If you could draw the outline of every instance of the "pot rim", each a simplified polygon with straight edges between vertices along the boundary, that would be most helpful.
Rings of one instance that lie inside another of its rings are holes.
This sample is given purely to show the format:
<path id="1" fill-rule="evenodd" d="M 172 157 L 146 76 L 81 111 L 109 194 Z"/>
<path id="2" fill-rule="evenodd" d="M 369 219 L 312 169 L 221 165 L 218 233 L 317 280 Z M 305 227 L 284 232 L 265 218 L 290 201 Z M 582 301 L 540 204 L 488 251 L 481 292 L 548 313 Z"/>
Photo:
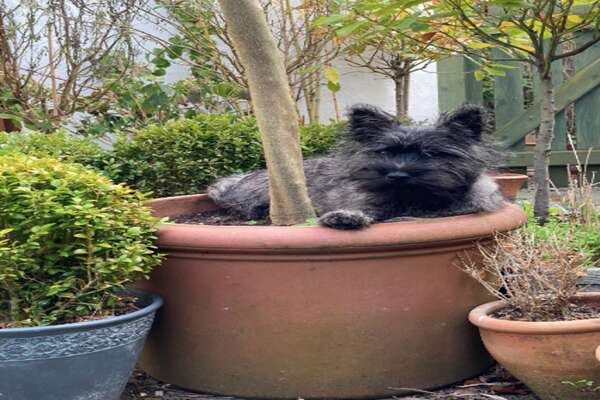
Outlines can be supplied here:
<path id="1" fill-rule="evenodd" d="M 529 178 L 528 175 L 517 173 L 503 172 L 500 172 L 496 173 L 491 173 L 490 176 L 495 179 L 504 180 L 526 180 Z"/>
<path id="2" fill-rule="evenodd" d="M 139 289 L 127 288 L 124 292 L 140 298 L 140 302 L 146 305 L 139 310 L 122 315 L 104 318 L 96 320 L 55 325 L 17 328 L 8 328 L 0 329 L 0 338 L 30 336 L 54 335 L 78 331 L 85 331 L 102 328 L 105 328 L 126 323 L 141 318 L 158 310 L 163 304 L 163 299 L 156 294 Z"/>
<path id="3" fill-rule="evenodd" d="M 521 208 L 516 205 L 506 202 L 502 208 L 494 212 L 489 212 L 456 216 L 395 222 L 377 223 L 366 229 L 350 231 L 333 229 L 317 226 L 302 227 L 284 226 L 226 226 L 168 223 L 161 226 L 158 233 L 158 244 L 161 249 L 172 249 L 191 250 L 196 249 L 219 250 L 275 250 L 282 252 L 298 249 L 311 249 L 320 253 L 342 248 L 350 250 L 360 248 L 419 247 L 440 244 L 446 246 L 451 243 L 460 243 L 476 239 L 490 237 L 493 233 L 507 231 L 517 228 L 526 222 L 527 218 Z M 170 205 L 184 204 L 188 207 L 204 204 L 205 206 L 212 203 L 205 194 L 160 198 L 147 202 L 146 206 L 155 207 L 156 216 L 166 215 Z"/>
<path id="4" fill-rule="evenodd" d="M 483 304 L 475 308 L 470 312 L 468 317 L 470 322 L 482 330 L 497 332 L 502 333 L 536 335 L 552 335 L 576 333 L 596 332 L 600 330 L 600 318 L 570 321 L 519 321 L 505 320 L 491 317 L 488 315 L 506 306 L 507 302 L 503 300 L 499 300 Z M 581 299 L 585 301 L 596 300 L 600 301 L 600 292 L 581 292 L 576 295 L 574 299 Z"/>

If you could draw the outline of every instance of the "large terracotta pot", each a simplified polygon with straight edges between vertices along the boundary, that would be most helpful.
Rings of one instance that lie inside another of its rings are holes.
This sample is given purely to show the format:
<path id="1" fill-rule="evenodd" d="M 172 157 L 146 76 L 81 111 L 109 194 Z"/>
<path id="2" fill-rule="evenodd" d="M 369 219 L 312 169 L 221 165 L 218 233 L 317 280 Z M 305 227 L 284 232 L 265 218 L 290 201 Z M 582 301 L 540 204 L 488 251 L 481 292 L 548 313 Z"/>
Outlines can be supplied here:
<path id="1" fill-rule="evenodd" d="M 523 174 L 511 173 L 495 173 L 497 174 L 492 174 L 492 176 L 498 185 L 500 190 L 504 197 L 508 200 L 515 200 L 520 190 L 528 180 L 528 176 Z"/>
<path id="2" fill-rule="evenodd" d="M 459 253 L 472 248 L 476 240 L 490 237 L 492 232 L 510 230 L 524 223 L 526 217 L 518 207 L 507 204 L 496 213 L 403 222 L 377 224 L 365 230 L 349 232 L 318 227 L 164 225 L 159 232 L 158 247 L 168 255 L 164 264 L 153 272 L 147 287 L 164 297 L 165 303 L 142 357 L 141 367 L 158 379 L 195 391 L 254 398 L 351 398 L 384 396 L 403 391 L 397 388 L 434 388 L 479 374 L 493 363 L 466 317 L 471 308 L 489 299 L 482 287 L 453 265 Z M 203 194 L 150 201 L 157 215 L 173 216 L 216 207 Z"/>
<path id="3" fill-rule="evenodd" d="M 509 321 L 489 317 L 493 312 L 506 306 L 505 302 L 497 301 L 481 305 L 470 312 L 469 318 L 472 323 L 479 327 L 481 336 L 486 347 L 493 357 L 509 371 L 529 387 L 543 400 L 596 400 L 600 398 L 600 364 L 598 346 L 600 346 L 600 319 L 594 319 L 575 321 L 537 322 Z M 579 294 L 576 301 L 600 305 L 600 292 Z"/>

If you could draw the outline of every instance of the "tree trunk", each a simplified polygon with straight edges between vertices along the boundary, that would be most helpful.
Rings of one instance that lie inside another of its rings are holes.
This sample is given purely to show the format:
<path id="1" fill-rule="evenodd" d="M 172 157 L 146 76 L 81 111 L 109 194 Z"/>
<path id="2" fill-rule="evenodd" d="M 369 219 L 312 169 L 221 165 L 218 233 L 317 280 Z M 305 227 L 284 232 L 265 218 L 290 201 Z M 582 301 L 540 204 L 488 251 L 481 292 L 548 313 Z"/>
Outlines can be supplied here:
<path id="1" fill-rule="evenodd" d="M 315 215 L 307 191 L 301 151 L 299 143 L 299 129 L 297 116 L 282 58 L 275 44 L 261 6 L 258 0 L 219 0 L 227 23 L 227 28 L 244 67 L 250 90 L 253 106 L 261 134 L 269 177 L 270 213 L 271 221 L 276 225 L 290 225 L 304 222 Z"/>
<path id="2" fill-rule="evenodd" d="M 321 81 L 320 72 L 315 72 L 310 74 L 310 76 L 301 84 L 304 86 L 303 91 L 309 123 L 312 124 L 318 124 L 320 121 L 320 109 Z"/>
<path id="3" fill-rule="evenodd" d="M 341 116 L 340 109 L 337 97 L 337 93 L 333 91 L 331 91 L 332 100 L 335 114 L 335 118 L 336 122 L 339 122 L 341 120 Z"/>
<path id="4" fill-rule="evenodd" d="M 399 119 L 404 119 L 408 118 L 408 109 L 410 77 L 410 68 L 407 72 L 407 66 L 403 63 L 399 62 L 393 65 L 394 73 L 395 95 L 396 117 Z"/>
<path id="5" fill-rule="evenodd" d="M 541 100 L 540 111 L 541 121 L 536 140 L 534 160 L 535 182 L 536 189 L 534 207 L 534 214 L 539 223 L 544 224 L 548 218 L 549 208 L 549 160 L 555 120 L 555 105 L 554 92 L 551 74 L 543 72 L 543 68 L 540 68 L 541 91 L 540 102 Z"/>
<path id="6" fill-rule="evenodd" d="M 404 118 L 409 118 L 408 113 L 409 105 L 410 83 L 410 71 L 406 72 L 403 79 L 404 79 L 404 83 L 403 88 L 404 91 L 403 96 L 403 104 L 402 111 L 403 109 L 403 114 L 402 114 Z"/>

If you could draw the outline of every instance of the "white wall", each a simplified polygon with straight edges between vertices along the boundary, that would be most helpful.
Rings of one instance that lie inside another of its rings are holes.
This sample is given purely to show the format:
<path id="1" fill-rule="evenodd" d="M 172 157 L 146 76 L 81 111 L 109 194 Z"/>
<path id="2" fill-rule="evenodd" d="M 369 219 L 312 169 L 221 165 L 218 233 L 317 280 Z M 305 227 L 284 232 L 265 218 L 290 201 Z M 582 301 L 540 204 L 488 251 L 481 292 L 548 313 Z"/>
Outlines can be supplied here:
<path id="1" fill-rule="evenodd" d="M 395 114 L 395 100 L 394 85 L 391 80 L 362 68 L 357 68 L 349 65 L 342 60 L 338 60 L 332 65 L 340 71 L 341 90 L 337 94 L 339 106 L 342 112 L 354 104 L 363 103 L 377 106 L 388 112 Z M 426 70 L 413 73 L 411 79 L 409 102 L 409 117 L 418 122 L 428 120 L 432 121 L 436 119 L 438 114 L 436 65 L 432 63 Z M 321 109 L 321 122 L 336 118 L 330 92 L 324 87 Z"/>

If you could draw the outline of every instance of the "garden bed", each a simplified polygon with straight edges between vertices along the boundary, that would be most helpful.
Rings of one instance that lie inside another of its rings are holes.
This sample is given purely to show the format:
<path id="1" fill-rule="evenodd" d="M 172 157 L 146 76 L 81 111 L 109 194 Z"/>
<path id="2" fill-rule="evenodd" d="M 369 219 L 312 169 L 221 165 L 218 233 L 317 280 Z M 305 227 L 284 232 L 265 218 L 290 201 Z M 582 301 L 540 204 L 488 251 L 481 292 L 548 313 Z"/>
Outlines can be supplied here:
<path id="1" fill-rule="evenodd" d="M 415 390 L 413 394 L 409 394 L 405 396 L 392 396 L 385 400 L 399 399 L 406 400 L 458 400 L 462 399 L 475 400 L 539 400 L 529 390 L 504 370 L 499 367 L 495 367 L 487 373 L 479 377 L 465 381 L 453 386 L 434 391 L 419 391 Z M 153 400 L 194 400 L 198 399 L 213 400 L 236 400 L 231 397 L 224 397 L 188 392 L 158 381 L 150 377 L 143 372 L 138 370 L 133 373 L 121 400 L 136 400 L 140 399 Z"/>

